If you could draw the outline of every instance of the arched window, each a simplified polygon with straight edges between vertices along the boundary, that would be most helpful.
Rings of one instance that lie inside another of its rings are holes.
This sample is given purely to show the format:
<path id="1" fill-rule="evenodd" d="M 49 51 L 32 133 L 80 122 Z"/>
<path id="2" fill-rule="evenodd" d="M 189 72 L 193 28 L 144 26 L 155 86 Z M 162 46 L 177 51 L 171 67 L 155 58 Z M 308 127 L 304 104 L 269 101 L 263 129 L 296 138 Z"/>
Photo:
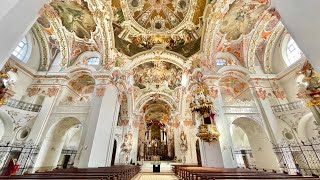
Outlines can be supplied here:
<path id="1" fill-rule="evenodd" d="M 303 53 L 295 42 L 290 36 L 289 38 L 286 45 L 286 50 L 285 55 L 286 53 L 286 58 L 284 58 L 286 62 L 287 65 L 289 66 L 302 58 L 303 54 Z"/>
<path id="2" fill-rule="evenodd" d="M 29 60 L 28 59 L 27 55 L 30 49 L 29 44 L 26 37 L 24 37 L 19 43 L 17 47 L 15 49 L 12 54 L 13 55 L 20 60 L 25 63 Z"/>
<path id="3" fill-rule="evenodd" d="M 217 58 L 216 61 L 216 65 L 219 66 L 224 66 L 228 65 L 227 60 L 223 58 Z"/>
<path id="4" fill-rule="evenodd" d="M 98 57 L 90 57 L 89 59 L 88 57 L 87 64 L 90 65 L 99 65 L 100 63 L 100 58 Z"/>

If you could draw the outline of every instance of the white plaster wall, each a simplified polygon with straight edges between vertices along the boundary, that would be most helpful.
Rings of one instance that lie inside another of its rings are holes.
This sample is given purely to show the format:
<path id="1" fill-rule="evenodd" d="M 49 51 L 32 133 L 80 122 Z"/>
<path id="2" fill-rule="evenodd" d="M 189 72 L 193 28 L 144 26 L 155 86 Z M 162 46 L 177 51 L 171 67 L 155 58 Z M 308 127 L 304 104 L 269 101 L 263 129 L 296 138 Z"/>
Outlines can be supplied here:
<path id="1" fill-rule="evenodd" d="M 276 45 L 275 46 L 272 57 L 271 62 L 272 62 L 271 67 L 272 73 L 276 74 L 279 73 L 284 70 L 288 67 L 285 62 L 282 55 L 282 38 L 279 38 L 279 39 Z"/>
<path id="2" fill-rule="evenodd" d="M 79 167 L 99 167 L 110 166 L 111 162 L 112 152 L 114 140 L 114 133 L 118 117 L 119 112 L 118 91 L 115 87 L 110 85 L 106 89 L 104 98 L 93 96 L 90 112 L 86 121 L 83 127 L 85 131 L 83 133 L 79 155 Z"/>
<path id="3" fill-rule="evenodd" d="M 48 0 L 30 0 L 26 1 L 22 0 L 10 0 L 11 4 L 8 4 L 9 0 L 4 1 L 6 2 L 1 2 L 1 7 L 5 7 L 1 10 L 3 11 L 0 15 L 0 40 L 1 38 L 0 47 L 1 47 L 0 52 L 0 67 L 2 67 L 10 56 L 16 46 L 23 37 L 30 29 L 36 20 L 40 9 Z"/>
<path id="4" fill-rule="evenodd" d="M 3 121 L 0 119 L 0 142 L 2 139 L 2 137 L 4 134 L 5 129 Z"/>

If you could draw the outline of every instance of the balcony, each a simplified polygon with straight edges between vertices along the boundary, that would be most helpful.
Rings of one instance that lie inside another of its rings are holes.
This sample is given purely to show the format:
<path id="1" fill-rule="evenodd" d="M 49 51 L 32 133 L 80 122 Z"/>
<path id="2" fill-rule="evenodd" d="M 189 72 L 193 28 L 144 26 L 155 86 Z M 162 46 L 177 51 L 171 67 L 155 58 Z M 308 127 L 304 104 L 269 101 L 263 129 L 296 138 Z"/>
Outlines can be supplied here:
<path id="1" fill-rule="evenodd" d="M 256 106 L 223 106 L 224 110 L 226 114 L 258 114 L 259 112 Z"/>
<path id="2" fill-rule="evenodd" d="M 25 102 L 10 98 L 8 98 L 6 102 L 3 104 L 10 107 L 19 109 L 27 111 L 38 112 L 40 111 L 42 106 L 40 105 L 33 104 Z"/>
<path id="3" fill-rule="evenodd" d="M 292 102 L 287 104 L 283 104 L 274 106 L 271 106 L 273 113 L 277 113 L 287 111 L 298 109 L 306 107 L 303 101 L 295 101 L 297 102 Z"/>

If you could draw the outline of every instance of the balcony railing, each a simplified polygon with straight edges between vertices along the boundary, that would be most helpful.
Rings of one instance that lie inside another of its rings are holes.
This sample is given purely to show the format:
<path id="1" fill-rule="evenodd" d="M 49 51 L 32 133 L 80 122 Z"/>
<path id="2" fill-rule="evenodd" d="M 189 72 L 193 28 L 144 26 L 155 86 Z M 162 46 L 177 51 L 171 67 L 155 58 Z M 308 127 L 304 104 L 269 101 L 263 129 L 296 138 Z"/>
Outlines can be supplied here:
<path id="1" fill-rule="evenodd" d="M 40 105 L 33 104 L 25 102 L 10 98 L 8 98 L 4 105 L 14 108 L 15 108 L 23 110 L 35 112 L 39 112 L 40 111 L 42 106 Z"/>
<path id="2" fill-rule="evenodd" d="M 274 113 L 288 111 L 298 109 L 305 107 L 305 105 L 303 101 L 295 101 L 297 102 L 292 102 L 287 104 L 283 104 L 274 106 L 271 106 L 272 110 Z"/>
<path id="3" fill-rule="evenodd" d="M 260 112 L 258 111 L 257 107 L 253 106 L 251 107 L 235 106 L 225 106 L 223 107 L 225 112 L 225 113 L 232 114 L 240 114 L 238 113 L 243 114 L 241 113 L 249 114 L 253 114 L 251 113 L 255 114 Z"/>

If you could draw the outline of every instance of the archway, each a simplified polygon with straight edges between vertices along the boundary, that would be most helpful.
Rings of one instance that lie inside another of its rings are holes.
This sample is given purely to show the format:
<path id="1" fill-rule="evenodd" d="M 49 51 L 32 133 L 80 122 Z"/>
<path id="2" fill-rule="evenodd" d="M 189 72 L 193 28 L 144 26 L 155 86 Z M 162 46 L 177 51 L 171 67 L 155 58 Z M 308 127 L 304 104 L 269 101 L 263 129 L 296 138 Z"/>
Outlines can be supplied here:
<path id="1" fill-rule="evenodd" d="M 239 132 L 243 131 L 243 134 L 238 134 L 238 136 L 242 136 L 246 135 L 248 139 L 248 145 L 250 145 L 250 149 L 252 150 L 252 155 L 255 162 L 255 164 L 257 168 L 271 169 L 278 169 L 279 165 L 275 154 L 274 154 L 272 145 L 269 140 L 266 133 L 261 125 L 254 120 L 247 117 L 241 117 L 234 120 L 233 122 L 233 126 L 241 128 L 241 130 L 233 131 L 233 136 L 235 136 L 235 133 L 239 133 Z M 234 144 L 238 142 L 233 142 Z"/>
<path id="2" fill-rule="evenodd" d="M 13 122 L 9 116 L 5 113 L 1 111 L 0 112 L 0 141 L 5 142 L 10 142 L 12 140 L 13 136 L 13 129 L 14 127 Z"/>
<path id="3" fill-rule="evenodd" d="M 307 113 L 309 114 L 304 115 L 299 122 L 298 127 L 298 136 L 301 141 L 306 142 L 310 141 L 314 139 L 318 139 L 319 137 L 319 133 L 320 131 L 319 126 L 320 125 L 316 124 L 316 121 L 312 113 Z"/>
<path id="4" fill-rule="evenodd" d="M 59 158 L 61 154 L 63 149 L 69 132 L 73 130 L 81 124 L 81 123 L 78 119 L 71 117 L 67 117 L 54 124 L 49 130 L 42 144 L 35 166 L 34 170 L 51 170 L 57 166 L 59 161 Z"/>
<path id="5" fill-rule="evenodd" d="M 238 126 L 233 124 L 231 126 L 231 135 L 234 148 L 235 156 L 238 167 L 245 168 L 252 168 L 256 167 L 255 161 L 252 155 L 252 150 L 250 145 L 249 142 L 247 134 Z"/>

